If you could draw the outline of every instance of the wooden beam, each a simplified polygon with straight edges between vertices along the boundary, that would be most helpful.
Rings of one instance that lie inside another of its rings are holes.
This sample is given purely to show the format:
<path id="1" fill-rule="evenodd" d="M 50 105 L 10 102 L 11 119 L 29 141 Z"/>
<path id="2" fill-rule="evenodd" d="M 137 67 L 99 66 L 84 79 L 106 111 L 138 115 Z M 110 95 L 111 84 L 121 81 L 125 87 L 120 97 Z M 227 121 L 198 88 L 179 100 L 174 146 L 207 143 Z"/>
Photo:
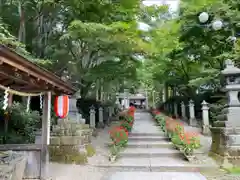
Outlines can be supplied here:
<path id="1" fill-rule="evenodd" d="M 36 78 L 38 78 L 50 84 L 55 87 L 57 87 L 63 91 L 71 93 L 72 93 L 76 90 L 68 83 L 63 81 L 58 77 L 55 75 L 49 72 L 44 69 L 40 69 L 37 65 L 33 66 L 33 63 L 31 63 L 28 61 L 24 62 L 27 63 L 25 67 L 24 64 L 21 64 L 15 62 L 2 56 L 0 56 L 0 62 L 2 62 L 20 70 Z M 27 64 L 32 67 L 28 67 L 27 69 Z"/>
<path id="2" fill-rule="evenodd" d="M 2 79 L 1 81 L 0 79 L 0 84 L 6 86 L 8 86 L 14 83 L 13 80 L 9 79 Z"/>
<path id="3" fill-rule="evenodd" d="M 18 85 L 20 82 L 20 85 L 25 84 L 30 85 L 34 88 L 35 86 L 35 89 L 46 89 L 44 90 L 50 89 L 54 89 L 54 87 L 50 84 L 49 84 L 42 80 L 38 78 L 33 77 L 30 75 L 15 68 L 15 69 L 5 64 L 1 64 L 3 65 L 0 65 L 0 75 L 4 76 L 6 78 L 14 80 Z"/>
<path id="4" fill-rule="evenodd" d="M 37 81 L 33 78 L 29 76 L 25 73 L 25 74 L 22 72 L 12 68 L 10 66 L 4 65 L 0 65 L 0 75 L 5 76 L 6 78 L 14 80 L 14 81 L 26 84 L 32 84 L 36 86 L 40 86 L 38 82 L 37 84 Z"/>

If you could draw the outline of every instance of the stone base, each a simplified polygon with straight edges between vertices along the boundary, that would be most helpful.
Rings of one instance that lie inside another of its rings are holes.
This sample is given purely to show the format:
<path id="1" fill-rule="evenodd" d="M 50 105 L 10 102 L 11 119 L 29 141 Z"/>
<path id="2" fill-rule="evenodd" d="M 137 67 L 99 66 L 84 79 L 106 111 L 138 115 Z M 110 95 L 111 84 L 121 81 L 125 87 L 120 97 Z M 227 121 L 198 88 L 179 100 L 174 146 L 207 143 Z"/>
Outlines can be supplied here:
<path id="1" fill-rule="evenodd" d="M 211 135 L 210 127 L 207 125 L 203 125 L 202 129 L 202 133 L 203 135 L 207 135 L 207 136 Z"/>
<path id="2" fill-rule="evenodd" d="M 212 153 L 220 158 L 224 167 L 226 164 L 230 164 L 238 166 L 240 165 L 240 128 L 236 128 L 216 127 L 211 127 L 210 130 L 211 130 L 212 138 L 211 153 Z"/>
<path id="3" fill-rule="evenodd" d="M 98 122 L 97 127 L 98 128 L 104 128 L 105 126 L 106 125 L 102 122 Z"/>
<path id="4" fill-rule="evenodd" d="M 98 131 L 95 127 L 92 132 L 92 136 L 95 137 L 99 136 L 98 135 Z"/>
<path id="5" fill-rule="evenodd" d="M 197 127 L 197 121 L 194 117 L 193 119 L 189 119 L 189 125 L 195 127 Z"/>

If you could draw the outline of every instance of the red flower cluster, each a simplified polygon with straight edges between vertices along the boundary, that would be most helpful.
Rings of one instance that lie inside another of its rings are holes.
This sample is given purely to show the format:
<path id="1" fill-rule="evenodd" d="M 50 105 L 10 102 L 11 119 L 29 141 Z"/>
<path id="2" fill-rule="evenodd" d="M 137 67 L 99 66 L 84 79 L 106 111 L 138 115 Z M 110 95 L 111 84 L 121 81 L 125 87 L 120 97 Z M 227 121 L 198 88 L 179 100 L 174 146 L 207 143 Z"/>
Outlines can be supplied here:
<path id="1" fill-rule="evenodd" d="M 154 117 L 154 118 L 163 131 L 164 133 L 165 131 L 173 143 L 174 144 L 180 148 L 184 149 L 184 151 L 186 154 L 190 154 L 192 153 L 194 149 L 196 149 L 200 147 L 200 140 L 199 135 L 198 133 L 185 131 L 183 123 L 180 121 L 171 117 L 166 116 L 159 111 L 157 110 L 153 110 L 152 113 Z"/>
<path id="2" fill-rule="evenodd" d="M 177 139 L 179 139 L 177 143 L 175 140 L 175 144 L 176 142 L 179 146 L 181 144 L 182 146 L 187 147 L 188 150 L 193 151 L 193 149 L 199 148 L 200 146 L 200 141 L 199 134 L 195 132 L 185 131 L 184 128 L 183 123 L 176 120 L 174 120 L 171 118 L 167 118 L 166 121 L 166 128 L 168 132 L 178 137 Z"/>
<path id="3" fill-rule="evenodd" d="M 154 115 L 158 115 L 162 113 L 158 110 L 156 109 L 152 111 L 153 116 Z"/>
<path id="4" fill-rule="evenodd" d="M 125 144 L 128 139 L 128 131 L 126 131 L 126 129 L 122 127 L 118 126 L 116 127 L 115 127 L 111 130 L 109 131 L 110 137 L 112 140 L 113 144 L 119 146 L 117 145 L 121 145 Z"/>
<path id="5" fill-rule="evenodd" d="M 125 114 L 125 118 L 120 124 L 120 126 L 114 127 L 109 133 L 111 138 L 114 145 L 119 146 L 123 146 L 127 143 L 128 139 L 129 132 L 131 131 L 134 121 L 134 113 L 135 109 L 134 108 L 130 108 L 129 111 L 130 113 L 126 115 Z"/>
<path id="6" fill-rule="evenodd" d="M 184 131 L 184 127 L 182 122 L 175 120 L 171 119 L 173 118 L 167 117 L 166 116 L 165 124 L 166 122 L 166 127 L 167 131 L 172 133 L 178 131 L 179 131 L 180 127 L 182 130 L 183 131 Z"/>

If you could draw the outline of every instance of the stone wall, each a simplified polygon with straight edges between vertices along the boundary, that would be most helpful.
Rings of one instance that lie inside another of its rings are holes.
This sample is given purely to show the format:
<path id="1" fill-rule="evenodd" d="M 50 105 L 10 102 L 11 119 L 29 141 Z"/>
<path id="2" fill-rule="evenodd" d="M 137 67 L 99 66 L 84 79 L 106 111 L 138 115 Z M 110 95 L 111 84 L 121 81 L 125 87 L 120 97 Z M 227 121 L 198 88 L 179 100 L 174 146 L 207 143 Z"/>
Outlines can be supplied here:
<path id="1" fill-rule="evenodd" d="M 0 152 L 0 179 L 3 180 L 22 180 L 22 178 L 23 178 L 26 165 L 26 158 L 24 154 L 11 151 L 7 151 L 5 152 Z"/>
<path id="2" fill-rule="evenodd" d="M 67 119 L 63 119 L 59 120 L 57 125 L 53 126 L 53 131 L 51 135 L 49 149 L 50 161 L 62 163 L 70 163 L 81 164 L 87 162 L 87 157 L 85 149 L 85 146 L 91 143 L 92 130 L 88 127 L 90 126 L 86 124 L 81 124 L 75 121 L 74 121 Z"/>

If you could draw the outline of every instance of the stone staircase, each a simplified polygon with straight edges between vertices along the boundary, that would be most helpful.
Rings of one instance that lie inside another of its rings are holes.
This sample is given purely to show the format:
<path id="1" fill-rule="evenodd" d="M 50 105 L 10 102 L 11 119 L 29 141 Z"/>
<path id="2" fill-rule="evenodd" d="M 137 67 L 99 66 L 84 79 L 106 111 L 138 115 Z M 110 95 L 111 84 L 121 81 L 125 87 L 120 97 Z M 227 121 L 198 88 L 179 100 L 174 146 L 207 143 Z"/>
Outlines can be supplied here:
<path id="1" fill-rule="evenodd" d="M 142 112 L 135 114 L 136 119 L 134 125 L 133 130 L 129 137 L 128 146 L 120 153 L 119 157 L 116 162 L 106 165 L 107 167 L 111 169 L 113 173 L 106 178 L 108 180 L 146 180 L 170 180 L 184 180 L 188 179 L 195 180 L 206 180 L 206 178 L 198 172 L 205 171 L 209 171 L 216 170 L 216 166 L 204 164 L 193 164 L 188 162 L 181 153 L 181 152 L 175 149 L 171 142 L 168 141 L 164 135 L 154 124 L 151 118 L 150 114 Z"/>
<path id="2" fill-rule="evenodd" d="M 165 136 L 158 134 L 150 134 L 132 133 L 129 138 L 128 146 L 121 152 L 117 161 L 107 166 L 112 168 L 121 169 L 127 171 L 140 171 L 163 172 L 196 172 L 209 170 L 216 169 L 216 167 L 205 165 L 192 164 L 185 160 L 183 155 L 179 151 L 175 149 L 171 143 L 166 140 Z"/>

